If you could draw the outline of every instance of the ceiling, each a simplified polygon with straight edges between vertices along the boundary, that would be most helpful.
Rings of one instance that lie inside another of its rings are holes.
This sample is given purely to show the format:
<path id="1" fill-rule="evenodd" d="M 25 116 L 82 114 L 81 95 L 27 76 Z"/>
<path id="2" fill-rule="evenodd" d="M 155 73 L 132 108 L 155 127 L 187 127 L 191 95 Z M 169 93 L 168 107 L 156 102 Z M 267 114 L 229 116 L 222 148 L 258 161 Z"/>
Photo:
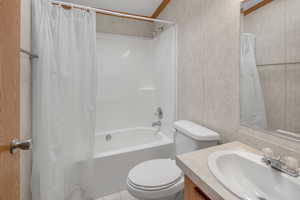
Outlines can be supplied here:
<path id="1" fill-rule="evenodd" d="M 243 0 L 241 4 L 241 10 L 242 12 L 245 16 L 249 14 L 266 5 L 274 1 L 275 0 Z"/>
<path id="2" fill-rule="evenodd" d="M 164 0 L 62 0 L 60 1 L 70 2 L 82 5 L 98 8 L 106 9 L 115 11 L 128 13 L 137 15 L 148 16 L 152 16 L 153 14 L 163 1 Z"/>
<path id="3" fill-rule="evenodd" d="M 260 3 L 264 0 L 246 0 L 248 1 L 243 1 L 242 5 L 242 9 L 245 10 L 247 10 L 253 7 L 259 3 Z"/>

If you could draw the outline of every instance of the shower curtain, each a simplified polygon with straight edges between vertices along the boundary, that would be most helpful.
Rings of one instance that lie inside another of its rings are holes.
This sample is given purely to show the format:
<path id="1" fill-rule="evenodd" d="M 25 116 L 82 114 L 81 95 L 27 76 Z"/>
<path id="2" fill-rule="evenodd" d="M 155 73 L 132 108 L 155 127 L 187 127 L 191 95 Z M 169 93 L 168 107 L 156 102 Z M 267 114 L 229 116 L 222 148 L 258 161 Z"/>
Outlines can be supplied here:
<path id="1" fill-rule="evenodd" d="M 91 189 L 90 177 L 92 173 L 92 163 L 95 122 L 96 78 L 96 33 L 95 12 L 76 9 L 65 9 L 57 5 L 53 5 L 47 0 L 32 0 L 32 51 L 40 56 L 33 63 L 32 85 L 33 89 L 33 117 L 33 155 L 32 178 L 32 190 L 33 200 L 77 200 L 90 199 Z"/>
<path id="2" fill-rule="evenodd" d="M 255 53 L 255 35 L 247 33 L 243 33 L 241 36 L 241 53 L 240 76 L 240 87 L 241 119 L 241 123 L 253 127 L 267 129 L 267 124 L 265 108 L 264 99 L 261 86 L 256 64 Z"/>

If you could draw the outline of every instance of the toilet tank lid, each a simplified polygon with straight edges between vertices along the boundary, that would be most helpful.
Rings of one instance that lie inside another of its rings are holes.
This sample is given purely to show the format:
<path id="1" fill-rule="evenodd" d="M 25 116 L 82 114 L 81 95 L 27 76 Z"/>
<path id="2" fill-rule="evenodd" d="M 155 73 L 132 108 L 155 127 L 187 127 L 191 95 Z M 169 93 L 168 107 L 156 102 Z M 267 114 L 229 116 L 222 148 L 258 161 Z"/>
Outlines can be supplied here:
<path id="1" fill-rule="evenodd" d="M 184 120 L 181 120 L 174 122 L 174 128 L 178 131 L 196 140 L 201 141 L 216 141 L 220 140 L 220 135 L 214 131 L 200 125 L 194 123 L 190 121 Z"/>

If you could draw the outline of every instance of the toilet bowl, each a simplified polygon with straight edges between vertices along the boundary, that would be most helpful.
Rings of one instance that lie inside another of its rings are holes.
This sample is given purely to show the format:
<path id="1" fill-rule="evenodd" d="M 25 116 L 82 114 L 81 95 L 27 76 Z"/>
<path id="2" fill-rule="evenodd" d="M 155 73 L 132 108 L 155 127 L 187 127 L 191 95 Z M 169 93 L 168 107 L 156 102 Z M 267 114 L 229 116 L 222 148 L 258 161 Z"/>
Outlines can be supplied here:
<path id="1" fill-rule="evenodd" d="M 184 176 L 181 170 L 172 159 L 157 159 L 155 160 L 151 160 L 140 163 L 130 170 L 127 179 L 127 190 L 131 195 L 140 200 L 180 200 L 178 198 L 183 191 L 184 185 Z M 182 120 L 174 123 L 174 127 L 175 131 L 174 140 L 177 155 L 183 153 L 191 152 L 196 150 L 213 146 L 217 144 L 220 138 L 219 134 L 209 129 L 189 121 Z"/>
<path id="2" fill-rule="evenodd" d="M 141 200 L 157 200 L 155 199 L 164 200 L 175 200 L 176 198 L 183 189 L 184 185 L 184 177 L 182 172 L 176 164 L 174 160 L 168 159 L 158 159 L 154 160 L 150 160 L 142 163 L 134 167 L 129 173 L 127 180 L 127 188 L 129 192 L 133 196 Z"/>

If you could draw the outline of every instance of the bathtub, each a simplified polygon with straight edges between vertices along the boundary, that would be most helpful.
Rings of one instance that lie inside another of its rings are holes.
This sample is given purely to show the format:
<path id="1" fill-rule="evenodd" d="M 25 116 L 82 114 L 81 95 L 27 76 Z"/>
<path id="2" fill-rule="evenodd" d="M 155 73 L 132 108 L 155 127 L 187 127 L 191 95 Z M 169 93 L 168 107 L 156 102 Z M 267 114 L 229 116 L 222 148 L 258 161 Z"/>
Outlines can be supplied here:
<path id="1" fill-rule="evenodd" d="M 134 128 L 111 131 L 103 133 L 97 133 L 95 136 L 94 161 L 95 168 L 94 177 L 94 182 L 96 187 L 94 196 L 98 198 L 126 189 L 126 180 L 129 170 L 139 163 L 147 160 L 161 158 L 169 158 L 174 156 L 174 146 L 173 141 L 166 136 L 161 132 L 157 132 L 156 129 L 145 127 Z"/>

